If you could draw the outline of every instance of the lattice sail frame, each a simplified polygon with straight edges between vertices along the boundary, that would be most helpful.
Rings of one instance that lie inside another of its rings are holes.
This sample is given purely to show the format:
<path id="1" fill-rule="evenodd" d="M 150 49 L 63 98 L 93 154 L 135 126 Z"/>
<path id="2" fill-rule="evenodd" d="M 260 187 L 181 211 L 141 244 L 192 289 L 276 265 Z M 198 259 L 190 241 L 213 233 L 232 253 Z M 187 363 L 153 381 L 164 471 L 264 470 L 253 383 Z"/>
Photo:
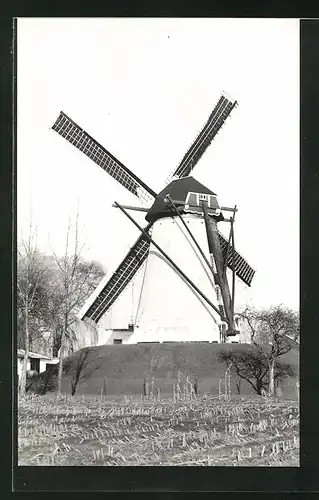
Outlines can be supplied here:
<path id="1" fill-rule="evenodd" d="M 237 106 L 237 101 L 232 100 L 227 96 L 224 93 L 219 100 L 204 126 L 176 169 L 172 172 L 166 180 L 165 185 L 169 184 L 172 180 L 188 176 L 211 143 L 224 124 L 231 111 Z"/>
<path id="2" fill-rule="evenodd" d="M 105 313 L 111 306 L 122 292 L 126 288 L 146 259 L 149 251 L 150 244 L 146 237 L 142 234 L 137 240 L 112 276 L 91 305 L 81 318 L 87 317 L 96 322 L 98 322 Z M 145 231 L 150 235 L 151 235 L 152 222 L 145 227 Z"/>
<path id="3" fill-rule="evenodd" d="M 251 283 L 254 276 L 255 272 L 243 257 L 235 249 L 235 253 L 233 252 L 233 248 L 230 244 L 227 262 L 227 266 L 233 271 L 233 253 L 235 256 L 235 270 L 236 274 L 246 285 L 251 286 Z M 224 262 L 226 258 L 228 242 L 222 234 L 218 231 Z"/>
<path id="4" fill-rule="evenodd" d="M 63 112 L 61 111 L 52 128 L 56 132 L 81 151 L 115 179 L 141 200 L 144 203 L 152 203 L 157 194 L 152 190 L 136 176 L 116 158 L 77 124 Z"/>

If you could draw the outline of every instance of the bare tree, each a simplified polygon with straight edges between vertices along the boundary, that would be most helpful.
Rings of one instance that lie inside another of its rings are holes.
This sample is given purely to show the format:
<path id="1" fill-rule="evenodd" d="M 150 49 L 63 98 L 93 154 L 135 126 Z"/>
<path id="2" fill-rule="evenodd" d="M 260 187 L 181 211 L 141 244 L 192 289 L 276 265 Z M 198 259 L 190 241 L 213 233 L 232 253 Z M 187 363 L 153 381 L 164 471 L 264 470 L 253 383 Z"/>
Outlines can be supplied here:
<path id="1" fill-rule="evenodd" d="M 270 373 L 269 368 L 269 362 L 266 353 L 269 348 L 270 347 L 264 346 L 264 353 L 262 349 L 252 347 L 251 349 L 247 350 L 247 348 L 236 351 L 226 350 L 221 351 L 218 356 L 219 361 L 225 363 L 228 367 L 231 362 L 233 368 L 238 377 L 236 382 L 237 394 L 240 394 L 240 381 L 245 380 L 248 382 L 258 395 L 262 395 L 269 387 L 269 377 Z M 293 366 L 288 363 L 281 362 L 277 360 L 274 367 L 274 380 L 278 382 L 283 380 L 287 377 L 291 377 L 295 376 L 295 372 Z"/>
<path id="2" fill-rule="evenodd" d="M 63 258 L 59 258 L 55 255 L 57 264 L 59 268 L 60 273 L 62 317 L 62 321 L 57 325 L 60 335 L 59 366 L 58 369 L 58 395 L 61 391 L 63 363 L 63 359 L 65 352 L 65 342 L 68 336 L 70 324 L 70 314 L 73 308 L 73 304 L 74 300 L 72 296 L 73 295 L 74 279 L 76 269 L 80 256 L 78 233 L 78 214 L 77 212 L 74 242 L 74 249 L 73 254 L 70 255 L 70 234 L 71 226 L 70 221 L 67 229 L 65 251 Z"/>
<path id="3" fill-rule="evenodd" d="M 23 346 L 24 350 L 23 366 L 21 376 L 19 383 L 19 390 L 22 395 L 26 392 L 27 360 L 29 356 L 31 335 L 32 331 L 36 330 L 34 326 L 38 319 L 36 312 L 38 305 L 41 288 L 45 286 L 46 270 L 43 264 L 42 256 L 37 247 L 36 238 L 36 228 L 34 231 L 30 222 L 29 233 L 27 239 L 23 239 L 19 242 L 18 251 L 17 276 L 17 295 L 18 317 L 18 345 Z"/>
<path id="4" fill-rule="evenodd" d="M 63 358 L 67 353 L 67 348 L 72 352 L 74 344 L 76 340 L 76 331 L 75 326 L 77 313 L 82 305 L 97 283 L 97 279 L 101 279 L 104 273 L 101 267 L 95 262 L 90 263 L 85 261 L 82 256 L 82 252 L 85 245 L 80 243 L 79 230 L 79 212 L 77 212 L 74 228 L 74 236 L 72 242 L 71 233 L 72 226 L 70 222 L 67 227 L 65 249 L 64 255 L 61 258 L 54 254 L 55 259 L 58 269 L 58 278 L 57 289 L 53 305 L 54 313 L 52 317 L 54 324 L 56 338 L 55 339 L 55 346 L 60 345 L 59 352 L 58 387 L 58 393 L 61 393 L 62 373 L 62 368 Z"/>
<path id="5" fill-rule="evenodd" d="M 295 339 L 299 337 L 299 314 L 291 309 L 279 305 L 266 309 L 259 310 L 249 307 L 239 314 L 249 327 L 251 336 L 251 340 L 254 345 L 259 351 L 260 356 L 264 358 L 268 363 L 269 379 L 268 391 L 270 396 L 273 396 L 275 392 L 275 365 L 277 358 L 290 351 L 292 347 L 290 339 Z M 265 351 L 261 346 L 266 345 L 270 348 Z"/>

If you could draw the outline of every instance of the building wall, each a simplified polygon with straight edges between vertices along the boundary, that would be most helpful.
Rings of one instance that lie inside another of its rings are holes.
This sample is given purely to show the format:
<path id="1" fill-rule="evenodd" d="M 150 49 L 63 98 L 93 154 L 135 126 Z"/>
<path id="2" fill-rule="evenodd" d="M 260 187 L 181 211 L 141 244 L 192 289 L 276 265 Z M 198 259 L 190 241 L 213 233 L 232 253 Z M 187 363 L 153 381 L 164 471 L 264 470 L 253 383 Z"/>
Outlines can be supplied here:
<path id="1" fill-rule="evenodd" d="M 132 336 L 133 332 L 129 330 L 124 329 L 122 330 L 111 330 L 108 338 L 105 344 L 113 344 L 115 339 L 119 339 L 122 340 L 122 344 L 130 344 L 131 342 L 130 340 Z"/>
<path id="2" fill-rule="evenodd" d="M 42 372 L 46 371 L 46 364 L 51 361 L 48 359 L 39 359 L 39 373 L 44 373 Z M 20 378 L 23 368 L 23 358 L 18 357 L 17 366 L 17 370 L 19 378 Z M 27 360 L 27 371 L 30 370 L 31 370 L 31 360 L 29 357 Z"/>
<path id="3" fill-rule="evenodd" d="M 133 288 L 129 286 L 120 296 L 111 308 L 101 319 L 97 325 L 90 324 L 90 320 L 79 321 L 78 348 L 94 345 L 112 344 L 119 334 L 113 334 L 112 328 L 125 330 L 132 319 L 136 319 L 136 327 L 133 335 L 122 334 L 123 343 L 135 343 L 143 341 L 201 341 L 220 341 L 219 326 L 220 318 L 217 313 L 213 312 L 208 304 L 190 289 L 189 285 L 164 260 L 155 247 L 151 246 L 149 258 L 141 270 Z M 161 246 L 217 307 L 217 302 L 211 273 L 178 218 L 173 218 L 158 220 L 153 227 L 152 236 Z M 193 215 L 186 215 L 185 219 L 209 260 L 209 255 L 205 225 L 203 220 Z M 235 311 L 241 311 L 250 301 L 251 289 L 236 276 L 235 295 Z M 229 342 L 249 342 L 249 336 L 244 324 L 241 324 L 241 332 L 239 336 L 229 338 Z M 232 271 L 227 268 L 227 276 L 230 288 L 232 288 Z"/>
<path id="4" fill-rule="evenodd" d="M 46 371 L 46 364 L 50 361 L 46 359 L 40 359 L 40 372 L 38 373 L 42 373 Z"/>
<path id="5" fill-rule="evenodd" d="M 220 337 L 219 327 L 220 317 L 207 303 L 179 274 L 152 244 L 147 262 L 140 306 L 137 316 L 137 327 L 129 343 L 160 341 L 219 341 Z M 157 220 L 153 226 L 152 237 L 182 270 L 213 303 L 218 307 L 213 277 L 207 265 L 178 217 Z M 204 219 L 195 215 L 186 214 L 183 218 L 209 260 L 209 253 Z"/>

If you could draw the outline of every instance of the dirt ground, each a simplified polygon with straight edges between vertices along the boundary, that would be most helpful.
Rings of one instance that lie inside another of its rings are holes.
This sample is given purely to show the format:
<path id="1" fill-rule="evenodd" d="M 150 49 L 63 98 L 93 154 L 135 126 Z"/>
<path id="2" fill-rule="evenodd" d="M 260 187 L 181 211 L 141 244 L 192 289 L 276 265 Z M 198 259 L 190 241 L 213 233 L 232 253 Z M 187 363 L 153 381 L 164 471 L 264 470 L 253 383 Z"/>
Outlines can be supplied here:
<path id="1" fill-rule="evenodd" d="M 188 397 L 175 401 L 171 398 L 158 401 L 141 397 L 128 396 L 114 400 L 101 396 L 43 396 L 32 395 L 19 399 L 18 418 L 18 465 L 80 466 L 98 465 L 111 466 L 179 466 L 183 465 L 196 466 L 299 466 L 299 404 L 295 401 L 276 401 L 265 398 L 236 398 L 226 401 L 210 396 Z"/>

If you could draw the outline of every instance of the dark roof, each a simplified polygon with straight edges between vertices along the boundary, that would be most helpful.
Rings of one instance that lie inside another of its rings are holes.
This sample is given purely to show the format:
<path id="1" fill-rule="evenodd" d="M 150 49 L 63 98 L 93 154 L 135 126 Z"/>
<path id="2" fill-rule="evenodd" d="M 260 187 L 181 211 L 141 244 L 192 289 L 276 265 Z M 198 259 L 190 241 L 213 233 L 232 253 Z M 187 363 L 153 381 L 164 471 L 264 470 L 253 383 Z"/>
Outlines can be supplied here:
<path id="1" fill-rule="evenodd" d="M 172 200 L 177 200 L 185 203 L 188 192 L 194 192 L 198 193 L 216 195 L 215 193 L 203 185 L 192 177 L 185 177 L 173 181 L 164 188 L 157 196 L 153 204 L 145 217 L 148 222 L 152 222 L 158 219 L 158 218 L 170 216 L 174 213 L 169 205 L 164 202 L 165 197 L 169 194 Z"/>

